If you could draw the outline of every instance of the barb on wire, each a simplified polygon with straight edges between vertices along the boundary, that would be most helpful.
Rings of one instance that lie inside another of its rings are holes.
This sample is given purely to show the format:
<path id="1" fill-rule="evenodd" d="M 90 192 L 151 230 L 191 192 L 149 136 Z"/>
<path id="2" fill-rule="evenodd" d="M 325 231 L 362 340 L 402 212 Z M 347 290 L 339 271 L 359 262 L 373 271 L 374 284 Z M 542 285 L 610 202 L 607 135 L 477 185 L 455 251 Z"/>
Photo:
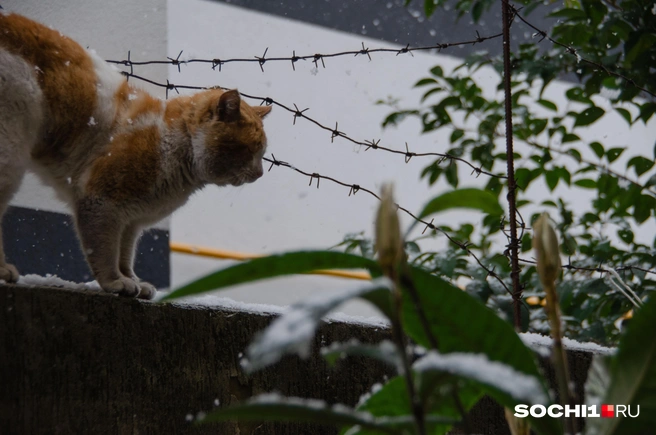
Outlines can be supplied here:
<path id="1" fill-rule="evenodd" d="M 174 59 L 170 57 L 167 57 L 172 65 L 173 65 L 177 66 L 178 72 L 181 72 L 181 68 L 180 66 L 182 62 L 180 60 L 180 56 L 182 55 L 183 51 L 181 50 L 176 58 Z M 134 66 L 130 65 L 132 69 L 132 67 Z"/>
<path id="2" fill-rule="evenodd" d="M 338 124 L 336 121 L 334 129 L 309 116 L 305 113 L 309 108 L 300 110 L 295 103 L 292 108 L 269 97 L 265 97 L 255 96 L 240 92 L 240 95 L 246 98 L 260 101 L 260 104 L 274 105 L 283 109 L 292 114 L 293 118 L 293 126 L 298 118 L 305 119 L 319 128 L 324 130 L 330 133 L 331 144 L 337 138 L 341 138 L 354 144 L 365 147 L 365 151 L 371 149 L 379 150 L 403 156 L 407 163 L 410 157 L 435 157 L 439 158 L 438 165 L 445 160 L 463 163 L 471 168 L 473 173 L 478 175 L 483 174 L 487 176 L 502 179 L 508 178 L 502 174 L 497 174 L 484 170 L 481 166 L 477 166 L 465 159 L 448 153 L 428 152 L 419 153 L 417 152 L 409 152 L 407 145 L 405 151 L 391 148 L 379 145 L 380 140 L 358 140 L 351 137 L 344 132 L 338 129 Z M 178 94 L 180 89 L 196 90 L 219 89 L 227 90 L 228 88 L 218 86 L 208 87 L 184 85 L 178 85 L 171 83 L 167 80 L 165 84 L 154 81 L 127 71 L 122 71 L 122 74 L 128 78 L 134 78 L 166 89 L 166 97 L 168 98 L 169 91 L 173 90 Z"/>
<path id="3" fill-rule="evenodd" d="M 487 275 L 496 279 L 509 294 L 513 294 L 501 277 L 493 270 L 484 265 L 480 259 L 471 251 L 469 242 L 462 242 L 456 239 L 446 231 L 439 227 L 433 224 L 433 219 L 429 222 L 425 221 L 397 203 L 397 209 L 405 213 L 417 222 L 422 224 L 426 227 L 422 233 L 423 234 L 429 229 L 434 231 L 443 235 L 453 244 L 467 253 L 467 255 L 473 258 L 482 269 L 486 271 Z M 282 166 L 293 170 L 310 178 L 310 185 L 312 185 L 313 180 L 317 179 L 317 189 L 321 179 L 330 181 L 341 186 L 349 188 L 349 196 L 354 195 L 358 192 L 363 191 L 374 197 L 380 201 L 380 197 L 376 193 L 369 189 L 357 184 L 351 184 L 343 182 L 332 177 L 327 176 L 314 172 L 307 172 L 296 167 L 286 161 L 278 160 L 272 153 L 271 158 L 264 157 L 263 160 L 270 163 L 269 172 L 275 166 Z"/>
<path id="4" fill-rule="evenodd" d="M 363 41 L 361 48 L 354 50 L 348 50 L 330 53 L 320 53 L 297 55 L 294 50 L 291 57 L 267 57 L 268 47 L 262 56 L 254 56 L 250 58 L 222 58 L 204 59 L 200 58 L 188 59 L 181 59 L 182 50 L 175 59 L 169 57 L 165 60 L 132 61 L 129 57 L 125 60 L 107 60 L 107 62 L 131 67 L 144 65 L 165 64 L 177 66 L 179 71 L 181 65 L 196 63 L 203 63 L 210 64 L 214 70 L 218 65 L 220 72 L 222 66 L 229 63 L 257 63 L 264 72 L 263 65 L 267 62 L 290 62 L 295 71 L 295 62 L 302 60 L 311 60 L 317 68 L 319 60 L 325 69 L 324 59 L 348 56 L 366 55 L 372 61 L 371 53 L 388 53 L 398 55 L 407 53 L 413 55 L 413 52 L 424 51 L 440 50 L 458 46 L 473 45 L 501 37 L 501 33 L 486 36 L 482 36 L 476 30 L 476 37 L 470 40 L 412 47 L 408 44 L 402 49 L 387 47 L 375 48 L 371 49 L 365 46 Z"/>
<path id="5" fill-rule="evenodd" d="M 608 75 L 616 77 L 621 79 L 643 92 L 651 96 L 656 98 L 656 93 L 652 92 L 644 87 L 639 85 L 636 81 L 629 77 L 618 72 L 609 70 L 607 67 L 602 64 L 582 57 L 574 47 L 560 42 L 549 36 L 547 32 L 537 27 L 528 21 L 520 14 L 518 9 L 513 5 L 510 6 L 515 16 L 526 25 L 535 31 L 541 38 L 539 42 L 542 42 L 545 38 L 553 44 L 564 48 L 566 52 L 576 57 L 577 61 L 591 65 L 601 70 Z"/>
<path id="6" fill-rule="evenodd" d="M 263 57 L 255 56 L 259 64 L 261 71 L 264 72 L 264 68 L 263 67 L 264 63 L 266 63 L 268 59 L 266 59 L 266 55 L 268 51 L 268 46 L 265 50 L 263 55 L 261 56 Z"/>

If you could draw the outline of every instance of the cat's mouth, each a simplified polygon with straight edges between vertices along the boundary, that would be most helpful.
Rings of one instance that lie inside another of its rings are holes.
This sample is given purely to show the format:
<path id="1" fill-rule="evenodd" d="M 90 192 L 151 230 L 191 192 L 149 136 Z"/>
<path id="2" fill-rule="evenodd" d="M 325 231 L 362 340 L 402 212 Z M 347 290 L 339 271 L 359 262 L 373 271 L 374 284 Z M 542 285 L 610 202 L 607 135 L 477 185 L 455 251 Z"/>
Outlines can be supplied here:
<path id="1" fill-rule="evenodd" d="M 230 182 L 231 185 L 236 186 L 240 186 L 247 183 L 252 183 L 261 177 L 261 174 L 255 173 L 246 173 L 234 177 Z"/>

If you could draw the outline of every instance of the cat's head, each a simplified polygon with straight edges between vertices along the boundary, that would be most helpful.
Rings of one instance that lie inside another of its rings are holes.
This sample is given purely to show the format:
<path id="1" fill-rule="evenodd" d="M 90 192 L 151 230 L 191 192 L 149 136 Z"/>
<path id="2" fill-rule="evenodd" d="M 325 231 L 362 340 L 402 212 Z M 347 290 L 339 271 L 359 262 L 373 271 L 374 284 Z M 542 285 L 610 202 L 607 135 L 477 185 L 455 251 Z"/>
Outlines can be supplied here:
<path id="1" fill-rule="evenodd" d="M 263 128 L 262 120 L 271 110 L 271 106 L 250 106 L 241 100 L 239 93 L 236 89 L 221 93 L 213 91 L 208 112 L 200 129 L 202 133 L 195 139 L 194 150 L 196 162 L 199 166 L 206 182 L 222 185 L 228 185 L 239 186 L 246 183 L 252 183 L 263 175 L 262 158 L 266 150 L 267 140 Z"/>

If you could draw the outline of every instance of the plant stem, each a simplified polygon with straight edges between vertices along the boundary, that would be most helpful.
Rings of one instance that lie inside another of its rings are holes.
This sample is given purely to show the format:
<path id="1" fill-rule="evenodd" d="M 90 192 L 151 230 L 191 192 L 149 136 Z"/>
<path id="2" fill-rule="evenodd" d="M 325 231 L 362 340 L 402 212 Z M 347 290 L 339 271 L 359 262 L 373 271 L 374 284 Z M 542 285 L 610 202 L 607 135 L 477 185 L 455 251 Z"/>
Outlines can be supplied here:
<path id="1" fill-rule="evenodd" d="M 512 19 L 511 8 L 507 0 L 502 0 L 503 40 L 504 83 L 506 142 L 508 192 L 507 197 L 509 206 L 510 234 L 510 243 L 509 248 L 511 264 L 511 274 L 513 293 L 513 302 L 514 322 L 515 328 L 519 333 L 521 330 L 521 300 L 522 292 L 519 280 L 519 270 L 518 251 L 519 243 L 517 238 L 516 203 L 516 185 L 514 167 L 512 108 L 511 72 L 510 51 L 510 27 Z"/>
<path id="2" fill-rule="evenodd" d="M 392 319 L 392 331 L 395 344 L 403 365 L 406 388 L 408 395 L 412 412 L 414 417 L 418 435 L 426 435 L 424 412 L 422 404 L 416 393 L 410 364 L 406 350 L 406 342 L 401 323 L 402 296 L 400 289 L 398 275 L 394 273 L 395 276 L 388 278 L 394 278 L 395 288 L 392 296 L 394 300 L 394 307 Z"/>
<path id="3" fill-rule="evenodd" d="M 573 394 L 570 388 L 570 381 L 568 369 L 566 352 L 562 344 L 562 335 L 560 310 L 556 292 L 555 283 L 543 283 L 547 298 L 546 310 L 550 324 L 553 342 L 552 355 L 552 360 L 558 385 L 560 401 L 563 405 L 574 405 Z M 570 416 L 569 418 L 565 417 L 565 422 L 567 429 L 570 434 L 576 434 L 576 421 L 574 416 Z"/>

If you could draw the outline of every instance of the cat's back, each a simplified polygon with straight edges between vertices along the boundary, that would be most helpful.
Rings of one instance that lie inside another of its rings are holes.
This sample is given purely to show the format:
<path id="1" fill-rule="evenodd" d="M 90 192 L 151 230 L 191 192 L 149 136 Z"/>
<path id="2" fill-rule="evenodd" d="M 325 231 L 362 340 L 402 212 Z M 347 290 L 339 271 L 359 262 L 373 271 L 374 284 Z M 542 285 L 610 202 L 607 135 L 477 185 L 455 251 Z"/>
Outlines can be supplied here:
<path id="1" fill-rule="evenodd" d="M 89 136 L 91 126 L 101 128 L 103 124 L 111 124 L 114 113 L 110 101 L 123 80 L 119 73 L 110 69 L 102 60 L 98 59 L 70 38 L 53 29 L 17 14 L 0 13 L 0 49 L 7 55 L 18 57 L 29 65 L 44 97 L 45 114 L 42 138 L 33 151 L 33 157 L 56 160 L 69 152 L 74 145 Z M 12 80 L 12 76 L 5 71 L 5 79 Z M 0 64 L 0 75 L 4 69 Z"/>

